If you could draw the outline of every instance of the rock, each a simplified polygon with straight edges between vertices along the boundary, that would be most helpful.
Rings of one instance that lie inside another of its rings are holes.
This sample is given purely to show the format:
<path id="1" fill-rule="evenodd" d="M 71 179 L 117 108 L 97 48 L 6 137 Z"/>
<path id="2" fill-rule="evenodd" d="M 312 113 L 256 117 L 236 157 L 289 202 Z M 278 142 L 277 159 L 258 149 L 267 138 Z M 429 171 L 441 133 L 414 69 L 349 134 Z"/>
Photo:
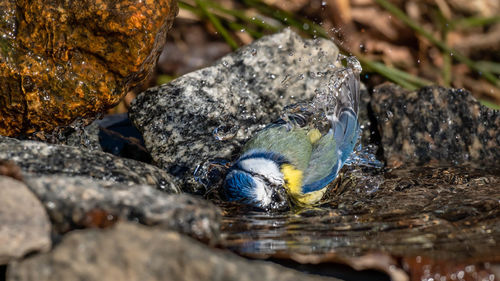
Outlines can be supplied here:
<path id="1" fill-rule="evenodd" d="M 98 150 L 102 151 L 99 138 L 100 127 L 98 122 L 96 120 L 90 124 L 82 128 L 78 126 L 67 130 L 70 131 L 68 136 L 64 138 L 63 144 L 78 147 L 89 150 Z"/>
<path id="2" fill-rule="evenodd" d="M 95 115 L 119 102 L 129 89 L 145 79 L 151 72 L 166 40 L 166 34 L 177 11 L 176 2 L 171 0 L 136 1 L 132 0 L 113 1 L 109 0 L 97 1 L 22 1 L 0 0 L 0 92 L 0 134 L 10 136 L 26 135 L 39 131 L 49 132 L 57 127 L 84 120 L 87 125 Z"/>
<path id="3" fill-rule="evenodd" d="M 154 280 L 263 280 L 338 280 L 308 275 L 267 262 L 253 261 L 246 260 L 231 253 L 212 249 L 196 241 L 177 233 L 143 227 L 128 223 L 118 223 L 115 227 L 104 230 L 86 230 L 73 232 L 64 237 L 63 241 L 50 253 L 38 255 L 10 265 L 7 274 L 7 281 L 39 280 L 139 280 L 143 281 Z"/>
<path id="4" fill-rule="evenodd" d="M 182 232 L 200 240 L 216 242 L 218 238 L 220 223 L 220 210 L 214 205 L 202 199 L 187 195 L 170 195 L 145 185 L 133 185 L 129 186 L 107 181 L 100 181 L 84 177 L 44 176 L 26 178 L 27 185 L 40 199 L 46 208 L 52 222 L 54 230 L 61 234 L 77 228 L 94 227 L 105 227 L 113 223 L 117 220 L 133 220 L 149 226 L 157 225 L 162 228 Z"/>
<path id="5" fill-rule="evenodd" d="M 492 165 L 496 166 L 500 165 L 500 111 L 489 109 L 479 104 L 470 93 L 464 90 L 448 89 L 441 87 L 425 87 L 417 91 L 409 92 L 394 85 L 384 85 L 377 88 L 373 94 L 371 105 L 380 129 L 381 140 L 385 158 L 390 166 L 397 166 L 404 162 L 417 163 L 424 163 L 429 161 L 454 163 L 473 162 L 482 166 Z"/>
<path id="6" fill-rule="evenodd" d="M 286 28 L 284 32 L 265 37 L 222 58 L 212 66 L 187 74 L 167 84 L 148 90 L 137 97 L 132 103 L 129 115 L 136 127 L 142 132 L 146 146 L 156 164 L 179 177 L 183 190 L 200 193 L 205 191 L 192 175 L 199 165 L 205 169 L 208 161 L 217 158 L 234 159 L 242 145 L 256 130 L 279 118 L 284 106 L 313 97 L 316 90 L 328 80 L 328 73 L 338 69 L 338 49 L 331 41 L 322 39 L 306 40 Z"/>
<path id="7" fill-rule="evenodd" d="M 40 251 L 46 251 L 51 248 L 50 230 L 51 226 L 47 215 L 42 205 L 30 190 L 21 182 L 5 176 L 0 176 L 0 265 L 5 264 L 12 260 L 20 258 L 29 253 Z"/>
<path id="8" fill-rule="evenodd" d="M 0 160 L 10 160 L 20 167 L 24 174 L 47 175 L 58 174 L 70 176 L 85 176 L 103 180 L 108 180 L 128 185 L 137 184 L 144 184 L 153 186 L 168 193 L 180 193 L 179 188 L 174 184 L 170 175 L 166 172 L 154 166 L 133 160 L 129 159 L 120 158 L 110 154 L 98 151 L 91 151 L 70 146 L 62 145 L 53 145 L 32 141 L 22 141 L 6 137 L 0 137 Z"/>

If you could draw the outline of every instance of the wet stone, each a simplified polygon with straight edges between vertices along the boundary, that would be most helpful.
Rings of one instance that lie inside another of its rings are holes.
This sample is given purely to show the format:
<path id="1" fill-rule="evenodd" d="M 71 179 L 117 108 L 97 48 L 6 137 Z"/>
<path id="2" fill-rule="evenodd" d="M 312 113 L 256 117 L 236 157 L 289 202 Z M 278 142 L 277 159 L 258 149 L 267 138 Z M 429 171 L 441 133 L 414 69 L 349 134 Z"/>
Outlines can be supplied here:
<path id="1" fill-rule="evenodd" d="M 83 149 L 92 150 L 102 150 L 99 139 L 99 135 L 100 127 L 98 122 L 95 121 L 87 126 L 83 127 L 76 127 L 68 130 L 70 133 L 64 139 L 63 144 L 71 146 L 79 147 Z"/>
<path id="2" fill-rule="evenodd" d="M 73 232 L 65 236 L 62 241 L 51 253 L 34 256 L 9 266 L 7 274 L 7 281 L 38 280 L 36 281 L 53 280 L 139 280 L 143 281 L 152 280 L 263 280 L 339 280 L 332 278 L 324 278 L 312 275 L 308 275 L 267 262 L 255 261 L 248 261 L 231 253 L 210 248 L 194 240 L 174 232 L 169 232 L 128 223 L 119 223 L 113 227 L 103 230 L 86 230 Z"/>
<path id="3" fill-rule="evenodd" d="M 0 135 L 14 136 L 27 135 L 40 131 L 49 132 L 61 126 L 67 126 L 75 122 L 89 124 L 99 113 L 119 102 L 128 90 L 144 80 L 152 71 L 165 42 L 167 32 L 178 9 L 175 1 L 170 0 L 70 1 L 22 1 L 0 0 L 0 93 Z"/>
<path id="4" fill-rule="evenodd" d="M 312 98 L 319 87 L 328 79 L 326 73 L 334 71 L 337 67 L 338 48 L 330 41 L 322 39 L 306 40 L 287 29 L 281 33 L 265 37 L 222 58 L 212 66 L 185 75 L 167 84 L 148 90 L 137 97 L 132 104 L 129 115 L 136 127 L 142 132 L 146 145 L 155 163 L 178 177 L 183 189 L 190 192 L 204 193 L 204 187 L 196 182 L 193 174 L 198 167 L 205 171 L 210 160 L 221 158 L 232 160 L 236 157 L 242 145 L 253 133 L 279 118 L 284 106 Z"/>
<path id="5" fill-rule="evenodd" d="M 31 191 L 27 188 L 25 184 L 9 177 L 0 176 L 0 265 L 6 264 L 12 260 L 20 258 L 29 253 L 49 250 L 51 246 L 50 232 L 51 226 L 47 215 L 42 205 Z"/>
<path id="6" fill-rule="evenodd" d="M 496 166 L 500 166 L 500 111 L 481 106 L 470 93 L 464 90 L 450 89 L 439 87 L 425 87 L 417 91 L 409 92 L 394 85 L 389 84 L 378 87 L 373 94 L 371 105 L 380 130 L 381 140 L 385 158 L 390 166 L 398 166 L 404 162 L 413 163 L 439 162 L 454 163 L 472 162 Z"/>
<path id="7" fill-rule="evenodd" d="M 40 199 L 47 210 L 56 233 L 61 234 L 77 228 L 98 227 L 106 227 L 113 224 L 118 220 L 127 220 L 136 221 L 147 226 L 158 226 L 165 229 L 178 231 L 191 236 L 197 239 L 214 243 L 218 240 L 220 224 L 220 210 L 214 205 L 202 199 L 187 195 L 170 195 L 145 185 L 133 185 L 129 186 L 112 182 L 95 180 L 91 178 L 81 177 L 51 176 L 29 177 L 26 180 L 28 186 Z"/>
<path id="8" fill-rule="evenodd" d="M 180 191 L 173 181 L 168 173 L 154 166 L 130 159 L 120 158 L 110 154 L 99 151 L 92 151 L 75 147 L 63 145 L 52 145 L 40 142 L 32 141 L 21 141 L 16 139 L 0 136 L 0 160 L 10 160 L 20 167 L 24 175 L 49 175 L 56 174 L 70 176 L 86 176 L 96 179 L 113 181 L 127 185 L 138 184 L 150 185 L 168 193 L 179 193 Z"/>

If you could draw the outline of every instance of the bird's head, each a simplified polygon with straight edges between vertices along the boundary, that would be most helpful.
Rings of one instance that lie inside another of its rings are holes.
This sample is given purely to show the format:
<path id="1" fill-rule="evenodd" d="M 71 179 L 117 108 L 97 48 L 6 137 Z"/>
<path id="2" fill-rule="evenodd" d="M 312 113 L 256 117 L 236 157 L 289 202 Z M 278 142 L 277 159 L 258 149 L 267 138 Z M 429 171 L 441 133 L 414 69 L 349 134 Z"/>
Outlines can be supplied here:
<path id="1" fill-rule="evenodd" d="M 289 208 L 289 200 L 284 185 L 285 183 L 283 175 L 280 170 L 280 166 L 285 160 L 281 157 L 271 153 L 254 151 L 250 153 L 246 153 L 235 162 L 229 170 L 226 178 L 224 187 L 226 196 L 229 201 L 239 202 L 266 210 L 283 210 Z"/>

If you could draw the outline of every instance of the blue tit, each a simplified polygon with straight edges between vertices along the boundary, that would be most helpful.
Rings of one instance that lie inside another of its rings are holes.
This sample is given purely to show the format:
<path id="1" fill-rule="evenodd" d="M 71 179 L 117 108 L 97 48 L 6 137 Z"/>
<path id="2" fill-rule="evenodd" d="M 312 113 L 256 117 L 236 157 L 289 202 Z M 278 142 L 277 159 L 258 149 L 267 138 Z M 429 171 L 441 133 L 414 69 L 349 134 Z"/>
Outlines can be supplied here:
<path id="1" fill-rule="evenodd" d="M 324 114 L 328 125 L 325 129 L 313 124 L 297 125 L 301 122 L 293 122 L 289 120 L 305 120 L 305 116 L 298 114 L 289 116 L 288 121 L 281 120 L 267 126 L 250 139 L 243 148 L 242 154 L 229 169 L 225 179 L 224 190 L 228 201 L 237 201 L 267 210 L 272 209 L 281 209 L 288 204 L 288 199 L 300 206 L 307 206 L 317 203 L 323 196 L 328 186 L 336 177 L 349 156 L 352 152 L 360 132 L 357 117 L 359 97 L 359 76 L 351 71 L 339 90 L 335 108 Z"/>

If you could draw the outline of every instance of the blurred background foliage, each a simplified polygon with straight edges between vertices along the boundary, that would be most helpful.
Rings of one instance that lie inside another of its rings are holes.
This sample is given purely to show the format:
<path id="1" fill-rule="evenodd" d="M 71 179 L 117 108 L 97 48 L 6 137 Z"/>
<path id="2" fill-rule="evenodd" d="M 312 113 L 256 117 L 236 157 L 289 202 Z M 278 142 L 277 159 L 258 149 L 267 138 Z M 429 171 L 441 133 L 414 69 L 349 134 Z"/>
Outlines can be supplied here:
<path id="1" fill-rule="evenodd" d="M 500 1 L 494 0 L 279 0 L 179 0 L 179 11 L 164 51 L 159 58 L 157 70 L 149 82 L 129 94 L 112 112 L 126 112 L 135 94 L 151 86 L 165 83 L 183 74 L 209 65 L 222 56 L 265 35 L 290 27 L 305 37 L 331 39 L 337 44 L 343 53 L 355 55 L 362 63 L 364 71 L 362 78 L 369 89 L 388 80 L 408 89 L 413 89 L 433 84 L 470 90 L 483 104 L 496 109 L 500 109 Z"/>

